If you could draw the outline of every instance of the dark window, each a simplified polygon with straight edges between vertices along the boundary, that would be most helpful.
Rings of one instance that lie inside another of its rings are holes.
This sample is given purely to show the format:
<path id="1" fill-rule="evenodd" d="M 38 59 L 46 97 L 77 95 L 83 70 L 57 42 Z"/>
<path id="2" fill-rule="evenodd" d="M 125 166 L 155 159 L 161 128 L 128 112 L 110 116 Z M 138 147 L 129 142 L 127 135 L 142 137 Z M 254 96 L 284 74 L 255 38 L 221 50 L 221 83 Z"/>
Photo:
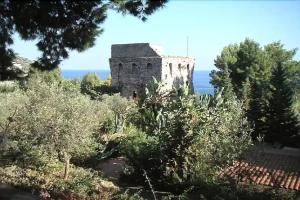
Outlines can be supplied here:
<path id="1" fill-rule="evenodd" d="M 118 81 L 120 85 L 120 75 L 121 75 L 123 70 L 123 66 L 122 63 L 119 63 L 118 66 Z"/>
<path id="2" fill-rule="evenodd" d="M 148 72 L 152 71 L 152 65 L 153 64 L 149 63 L 147 65 L 147 70 Z"/>
<path id="3" fill-rule="evenodd" d="M 123 68 L 123 67 L 122 63 L 119 63 L 118 67 L 118 71 L 121 72 L 122 72 Z"/>
<path id="4" fill-rule="evenodd" d="M 171 75 L 172 77 L 172 63 L 169 63 L 170 76 Z"/>
<path id="5" fill-rule="evenodd" d="M 166 73 L 165 75 L 165 79 L 169 78 L 168 77 Z"/>
<path id="6" fill-rule="evenodd" d="M 181 75 L 182 71 L 180 70 L 182 70 L 180 62 L 178 65 L 178 69 Z"/>

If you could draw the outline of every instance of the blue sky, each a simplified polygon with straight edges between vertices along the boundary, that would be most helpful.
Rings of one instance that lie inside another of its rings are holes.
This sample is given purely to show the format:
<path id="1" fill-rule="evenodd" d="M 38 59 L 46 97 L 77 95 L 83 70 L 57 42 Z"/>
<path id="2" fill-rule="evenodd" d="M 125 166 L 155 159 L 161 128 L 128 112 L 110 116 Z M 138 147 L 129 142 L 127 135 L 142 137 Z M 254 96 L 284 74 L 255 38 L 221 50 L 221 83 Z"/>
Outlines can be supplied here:
<path id="1" fill-rule="evenodd" d="M 102 26 L 105 29 L 103 34 L 98 37 L 94 47 L 81 53 L 71 52 L 69 58 L 63 61 L 60 66 L 64 69 L 108 69 L 109 65 L 108 60 L 110 56 L 110 48 L 111 44 L 147 42 L 163 46 L 164 54 L 171 55 L 186 56 L 186 45 L 187 35 L 189 38 L 189 56 L 196 58 L 196 70 L 210 70 L 214 68 L 214 60 L 221 51 L 223 47 L 231 43 L 238 43 L 242 41 L 246 38 L 251 38 L 263 45 L 279 40 L 284 44 L 287 49 L 300 48 L 300 1 L 230 1 L 170 0 L 166 7 L 153 14 L 145 23 L 138 19 L 128 15 L 124 16 L 113 11 L 108 11 L 108 16 L 105 22 Z M 34 42 L 21 41 L 17 35 L 15 35 L 16 40 L 13 49 L 21 56 L 33 59 L 37 58 L 41 54 L 37 49 Z M 300 60 L 300 53 L 298 50 L 295 59 Z"/>

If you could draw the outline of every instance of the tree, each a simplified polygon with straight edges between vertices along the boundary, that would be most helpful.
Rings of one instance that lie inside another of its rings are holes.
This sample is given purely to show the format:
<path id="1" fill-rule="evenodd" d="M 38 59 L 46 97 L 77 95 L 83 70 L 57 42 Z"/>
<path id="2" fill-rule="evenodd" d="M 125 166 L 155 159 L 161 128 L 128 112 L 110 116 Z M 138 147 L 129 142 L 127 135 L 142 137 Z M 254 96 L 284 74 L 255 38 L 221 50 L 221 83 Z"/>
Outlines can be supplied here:
<path id="1" fill-rule="evenodd" d="M 212 72 L 210 74 L 211 78 L 212 76 L 211 82 L 212 86 L 213 84 L 215 88 L 219 88 L 224 87 L 223 80 L 224 79 L 226 79 L 225 72 L 226 74 L 226 67 L 228 70 L 230 76 L 230 72 L 229 70 L 234 66 L 237 61 L 237 51 L 239 50 L 239 46 L 236 44 L 232 44 L 234 45 L 229 45 L 223 48 L 221 55 L 218 55 L 214 62 L 215 62 L 215 65 L 218 70 L 212 70 Z"/>
<path id="2" fill-rule="evenodd" d="M 267 123 L 268 132 L 266 136 L 266 141 L 273 142 L 280 142 L 286 144 L 292 136 L 296 136 L 299 132 L 299 128 L 297 119 L 292 109 L 292 100 L 293 94 L 292 90 L 290 86 L 287 82 L 287 70 L 282 63 L 278 63 L 272 74 L 271 83 L 271 87 L 272 95 L 269 101 L 269 106 L 268 110 L 266 123 Z"/>
<path id="3" fill-rule="evenodd" d="M 224 98 L 228 100 L 229 99 L 233 98 L 235 95 L 231 81 L 230 74 L 227 64 L 226 63 L 224 70 L 224 77 L 222 81 L 223 91 Z"/>
<path id="4" fill-rule="evenodd" d="M 266 105 L 262 100 L 263 92 L 263 88 L 259 87 L 259 83 L 258 85 L 257 82 L 254 82 L 251 87 L 251 96 L 250 100 L 249 105 L 248 117 L 253 124 L 254 126 L 254 130 L 252 134 L 252 138 L 255 140 L 256 140 L 258 136 L 264 135 L 266 133 L 265 126 Z"/>
<path id="5" fill-rule="evenodd" d="M 261 61 L 266 59 L 262 59 L 263 55 L 263 51 L 259 44 L 251 39 L 246 39 L 239 44 L 232 44 L 227 46 L 222 50 L 221 55 L 218 55 L 215 61 L 215 65 L 218 70 L 219 71 L 213 70 L 211 74 L 211 82 L 214 86 L 214 87 L 219 89 L 226 86 L 224 80 L 228 79 L 227 78 L 226 71 L 228 71 L 232 86 L 235 94 L 239 99 L 243 99 L 247 105 L 248 104 L 250 92 L 250 87 L 251 83 L 257 79 L 258 75 L 267 75 L 267 73 L 264 73 L 264 69 L 268 69 Z"/>
<path id="6" fill-rule="evenodd" d="M 101 123 L 105 123 L 103 119 L 105 116 L 104 110 L 108 110 L 100 102 L 90 100 L 87 96 L 81 95 L 79 91 L 74 91 L 66 90 L 57 83 L 50 84 L 38 77 L 34 80 L 29 80 L 29 86 L 24 94 L 25 98 L 24 102 L 18 103 L 19 98 L 18 93 L 9 95 L 17 99 L 10 102 L 4 100 L 4 102 L 9 102 L 8 106 L 12 107 L 7 115 L 10 119 L 10 124 L 9 129 L 6 134 L 8 143 L 15 146 L 15 151 L 23 156 L 17 160 L 23 164 L 29 164 L 21 161 L 29 160 L 30 164 L 41 167 L 53 160 L 59 160 L 65 163 L 65 169 L 64 178 L 68 179 L 71 158 L 84 158 L 96 152 L 97 148 L 101 150 L 103 146 L 96 142 L 96 132 L 101 127 Z M 0 118 L 0 127 L 6 127 L 7 121 Z M 1 110 L 6 107 L 5 103 L 0 105 Z"/>
<path id="7" fill-rule="evenodd" d="M 287 86 L 292 89 L 293 93 L 297 95 L 300 87 L 299 84 L 300 65 L 298 61 L 293 60 L 297 49 L 286 50 L 281 42 L 275 42 L 267 45 L 262 48 L 259 44 L 252 40 L 247 39 L 238 45 L 229 45 L 225 47 L 215 61 L 215 65 L 219 71 L 213 71 L 210 75 L 212 79 L 211 82 L 215 88 L 219 88 L 226 87 L 228 76 L 230 79 L 234 92 L 238 98 L 244 102 L 244 108 L 247 112 L 247 115 L 249 119 L 254 125 L 255 130 L 253 135 L 254 139 L 259 134 L 263 134 L 266 124 L 266 117 L 269 106 L 269 99 L 273 98 L 273 93 L 270 87 L 272 74 L 278 63 L 283 63 L 286 73 L 284 79 Z M 297 110 L 297 96 L 293 97 L 295 104 L 294 109 Z M 229 71 L 229 76 L 227 75 Z"/>
<path id="8" fill-rule="evenodd" d="M 37 47 L 43 53 L 36 64 L 34 65 L 42 69 L 49 70 L 56 68 L 62 59 L 67 58 L 70 50 L 76 50 L 80 52 L 93 46 L 96 38 L 103 32 L 103 28 L 99 26 L 106 20 L 108 9 L 113 9 L 124 14 L 130 14 L 139 18 L 145 21 L 147 17 L 166 4 L 167 0 L 101 0 L 79 1 L 44 1 L 40 0 L 32 1 L 20 1 L 6 0 L 0 2 L 0 71 L 2 79 L 8 79 L 9 75 L 6 69 L 11 65 L 12 59 L 16 56 L 10 46 L 13 42 L 13 34 L 18 33 L 23 40 L 37 40 Z"/>

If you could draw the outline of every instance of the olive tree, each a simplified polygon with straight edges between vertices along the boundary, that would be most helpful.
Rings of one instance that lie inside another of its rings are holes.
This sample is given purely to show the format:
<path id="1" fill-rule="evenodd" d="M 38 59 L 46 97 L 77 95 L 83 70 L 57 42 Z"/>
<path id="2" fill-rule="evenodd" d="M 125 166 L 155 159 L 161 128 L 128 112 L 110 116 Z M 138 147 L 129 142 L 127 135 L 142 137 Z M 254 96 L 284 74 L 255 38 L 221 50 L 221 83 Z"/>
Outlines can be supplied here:
<path id="1" fill-rule="evenodd" d="M 93 153 L 97 147 L 97 144 L 94 136 L 101 123 L 105 118 L 101 112 L 105 113 L 104 108 L 99 102 L 90 100 L 87 96 L 81 95 L 79 91 L 66 91 L 56 83 L 45 83 L 40 78 L 30 83 L 27 89 L 26 95 L 28 99 L 21 108 L 17 110 L 11 120 L 13 128 L 10 131 L 10 138 L 18 143 L 19 150 L 33 152 L 39 155 L 39 157 L 54 158 L 62 160 L 65 164 L 64 178 L 67 179 L 69 171 L 70 161 L 71 157 L 82 157 Z"/>

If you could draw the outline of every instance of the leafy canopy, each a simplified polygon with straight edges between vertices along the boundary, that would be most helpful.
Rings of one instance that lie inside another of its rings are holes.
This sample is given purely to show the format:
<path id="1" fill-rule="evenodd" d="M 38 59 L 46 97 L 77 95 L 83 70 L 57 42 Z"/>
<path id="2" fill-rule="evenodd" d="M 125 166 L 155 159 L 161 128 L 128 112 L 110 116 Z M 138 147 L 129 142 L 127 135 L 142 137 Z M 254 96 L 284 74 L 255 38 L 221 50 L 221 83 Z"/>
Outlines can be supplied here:
<path id="1" fill-rule="evenodd" d="M 7 67 L 11 65 L 12 60 L 16 55 L 10 47 L 13 43 L 13 34 L 18 33 L 23 40 L 36 40 L 38 49 L 42 52 L 42 54 L 35 66 L 48 70 L 56 68 L 62 60 L 68 57 L 69 51 L 76 50 L 80 52 L 93 46 L 95 41 L 96 37 L 100 35 L 103 31 L 102 25 L 106 18 L 108 9 L 112 9 L 125 14 L 130 14 L 139 18 L 145 21 L 147 17 L 166 4 L 167 0 L 101 0 L 79 1 L 44 1 L 40 0 L 32 1 L 20 1 L 6 0 L 0 2 L 0 71 L 2 79 L 8 79 L 6 72 Z"/>
<path id="2" fill-rule="evenodd" d="M 277 125 L 287 123 L 287 121 L 295 121 L 290 124 L 296 124 L 295 119 L 293 119 L 294 111 L 299 112 L 299 91 L 300 91 L 299 73 L 300 74 L 300 62 L 293 59 L 297 49 L 285 49 L 284 46 L 281 42 L 274 42 L 262 47 L 256 42 L 247 38 L 239 44 L 232 44 L 224 47 L 220 55 L 216 56 L 215 65 L 218 70 L 215 70 L 210 73 L 212 79 L 211 82 L 216 89 L 224 88 L 225 93 L 227 96 L 232 96 L 231 91 L 233 91 L 238 98 L 244 102 L 244 108 L 247 111 L 247 115 L 254 127 L 253 138 L 255 138 L 261 134 L 271 136 L 274 139 L 268 138 L 268 141 L 282 140 L 280 137 L 285 135 L 295 135 L 296 130 L 291 131 L 290 128 L 281 128 L 279 129 Z M 275 131 L 267 126 L 277 127 Z M 266 121 L 273 121 L 274 125 L 270 125 L 270 123 Z M 270 115 L 277 119 L 270 119 Z M 278 133 L 278 130 L 282 131 L 280 134 Z M 290 116 L 288 120 L 286 116 Z M 292 129 L 296 129 L 294 125 Z M 280 136 L 275 136 L 278 133 Z"/>

